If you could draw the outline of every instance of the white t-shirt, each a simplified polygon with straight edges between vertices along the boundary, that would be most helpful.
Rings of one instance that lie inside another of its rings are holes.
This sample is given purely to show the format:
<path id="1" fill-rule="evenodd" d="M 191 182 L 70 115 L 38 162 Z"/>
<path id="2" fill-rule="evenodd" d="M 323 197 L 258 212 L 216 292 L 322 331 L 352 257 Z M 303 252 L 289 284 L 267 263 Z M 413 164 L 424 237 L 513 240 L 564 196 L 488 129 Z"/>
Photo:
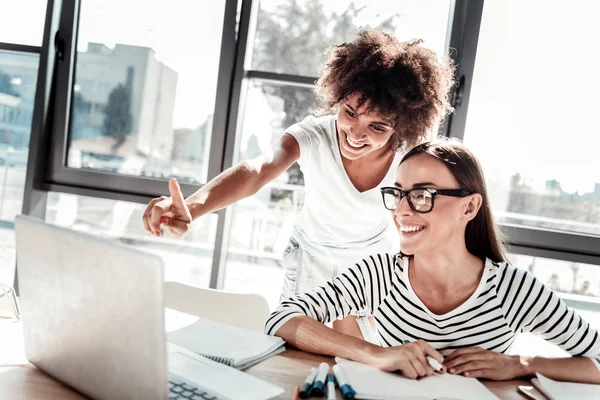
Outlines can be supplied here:
<path id="1" fill-rule="evenodd" d="M 315 117 L 311 116 L 285 130 L 298 141 L 300 149 L 300 158 L 298 162 L 304 175 L 306 192 L 304 205 L 297 219 L 293 236 L 304 250 L 308 251 L 312 256 L 334 260 L 336 264 L 342 263 L 343 267 L 348 267 L 369 254 L 398 251 L 399 247 L 399 236 L 389 211 L 384 208 L 380 191 L 381 186 L 393 186 L 401 154 L 397 152 L 388 172 L 380 184 L 369 190 L 360 193 L 350 180 L 344 168 L 338 144 L 336 124 L 338 116 Z"/>

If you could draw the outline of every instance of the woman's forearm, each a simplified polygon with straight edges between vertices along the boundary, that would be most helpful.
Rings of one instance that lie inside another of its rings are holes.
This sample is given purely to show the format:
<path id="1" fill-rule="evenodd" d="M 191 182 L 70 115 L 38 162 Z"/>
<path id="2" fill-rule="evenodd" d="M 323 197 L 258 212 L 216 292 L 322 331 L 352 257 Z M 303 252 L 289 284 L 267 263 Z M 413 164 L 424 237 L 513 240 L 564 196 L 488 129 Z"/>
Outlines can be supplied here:
<path id="1" fill-rule="evenodd" d="M 280 337 L 293 346 L 301 350 L 313 353 L 333 356 L 337 356 L 362 363 L 371 364 L 375 353 L 379 347 L 360 339 L 338 332 L 322 324 L 307 316 L 299 316 L 291 319 L 278 329 L 275 335 Z"/>
<path id="2" fill-rule="evenodd" d="M 520 356 L 520 362 L 524 370 L 524 376 L 530 376 L 539 373 L 549 378 L 557 380 L 564 381 L 600 384 L 600 372 L 593 361 L 589 358 L 583 357 L 556 358 L 528 357 Z"/>
<path id="3" fill-rule="evenodd" d="M 193 220 L 211 212 L 220 210 L 240 200 L 253 195 L 262 187 L 259 173 L 250 162 L 243 162 L 223 172 L 186 199 L 185 201 L 189 208 Z"/>
<path id="4" fill-rule="evenodd" d="M 226 170 L 213 179 L 192 195 L 185 200 L 189 208 L 193 221 L 201 216 L 224 208 L 240 200 L 253 195 L 266 184 L 280 175 L 290 167 L 300 156 L 300 148 L 295 138 L 289 134 L 284 134 L 278 142 L 274 144 L 272 150 L 253 159 L 244 161 Z"/>

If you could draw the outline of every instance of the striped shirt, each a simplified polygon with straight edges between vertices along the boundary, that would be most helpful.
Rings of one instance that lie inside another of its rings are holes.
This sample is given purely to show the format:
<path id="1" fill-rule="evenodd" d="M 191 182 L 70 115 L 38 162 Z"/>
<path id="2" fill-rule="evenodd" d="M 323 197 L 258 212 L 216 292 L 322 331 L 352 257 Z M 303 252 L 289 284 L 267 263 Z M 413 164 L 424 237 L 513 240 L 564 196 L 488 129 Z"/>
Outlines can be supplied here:
<path id="1" fill-rule="evenodd" d="M 490 350 L 504 353 L 508 351 L 520 332 L 531 332 L 558 346 L 572 355 L 590 357 L 600 367 L 600 339 L 597 331 L 571 309 L 554 293 L 526 271 L 513 267 L 506 263 L 497 263 L 487 260 L 479 285 L 473 294 L 460 306 L 443 315 L 437 315 L 428 310 L 412 289 L 408 277 L 408 258 L 390 254 L 380 254 L 363 260 L 340 275 L 313 290 L 283 301 L 267 320 L 265 331 L 272 336 L 285 323 L 295 316 L 308 316 L 322 323 L 346 317 L 351 314 L 363 313 L 372 314 L 377 323 L 377 338 L 381 346 L 395 346 L 419 339 L 424 340 L 446 356 L 456 349 L 477 346 Z"/>

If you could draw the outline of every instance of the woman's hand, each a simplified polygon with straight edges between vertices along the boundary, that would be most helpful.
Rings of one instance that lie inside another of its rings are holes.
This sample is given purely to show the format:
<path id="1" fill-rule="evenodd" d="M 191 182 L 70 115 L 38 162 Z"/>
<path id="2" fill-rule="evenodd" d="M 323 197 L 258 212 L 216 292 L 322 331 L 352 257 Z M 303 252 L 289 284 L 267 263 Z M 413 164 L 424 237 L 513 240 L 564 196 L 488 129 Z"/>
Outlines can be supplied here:
<path id="1" fill-rule="evenodd" d="M 473 347 L 456 350 L 444 360 L 444 365 L 450 374 L 461 374 L 469 377 L 484 378 L 494 380 L 508 380 L 523 376 L 525 372 L 519 356 L 512 356 L 484 349 L 480 347 Z"/>
<path id="2" fill-rule="evenodd" d="M 186 233 L 192 220 L 191 214 L 188 206 L 185 202 L 180 186 L 175 178 L 171 178 L 169 182 L 169 189 L 171 197 L 162 196 L 154 199 L 149 203 L 142 217 L 144 226 L 148 232 L 157 236 L 161 236 L 161 224 L 167 226 L 169 230 L 173 235 L 180 236 Z"/>
<path id="3" fill-rule="evenodd" d="M 375 367 L 384 371 L 401 371 L 403 375 L 411 379 L 427 376 L 431 375 L 434 371 L 425 357 L 430 356 L 437 360 L 441 365 L 444 361 L 443 356 L 429 344 L 423 340 L 419 340 L 414 342 L 392 347 L 378 347 L 375 352 L 370 364 Z M 446 372 L 442 369 L 441 373 Z"/>

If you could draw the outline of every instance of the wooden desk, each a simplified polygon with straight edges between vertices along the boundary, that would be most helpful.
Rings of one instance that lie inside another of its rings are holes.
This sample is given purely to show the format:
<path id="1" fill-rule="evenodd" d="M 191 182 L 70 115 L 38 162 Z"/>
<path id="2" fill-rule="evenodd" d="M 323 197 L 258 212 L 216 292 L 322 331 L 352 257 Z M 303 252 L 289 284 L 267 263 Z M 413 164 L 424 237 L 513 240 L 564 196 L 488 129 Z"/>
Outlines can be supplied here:
<path id="1" fill-rule="evenodd" d="M 72 390 L 27 362 L 24 355 L 22 327 L 20 323 L 12 323 L 4 321 L 0 325 L 0 398 L 13 400 L 79 400 L 87 398 Z M 291 400 L 296 386 L 302 383 L 312 368 L 324 361 L 333 366 L 333 358 L 316 355 L 296 350 L 288 350 L 246 370 L 246 372 L 266 381 L 273 383 L 285 389 L 285 393 L 277 398 L 281 400 Z M 530 385 L 526 380 L 515 380 L 502 382 L 483 381 L 483 384 L 502 400 L 522 400 L 527 399 L 515 389 L 519 385 Z M 341 395 L 338 390 L 337 399 L 341 399 Z"/>
<path id="2" fill-rule="evenodd" d="M 28 364 L 19 366 L 0 366 L 0 391 L 2 398 L 20 400 L 81 400 L 86 398 L 58 382 L 32 365 Z M 321 362 L 326 362 L 333 365 L 333 358 L 319 356 L 295 350 L 289 350 L 248 369 L 247 372 L 261 379 L 277 384 L 285 389 L 285 393 L 276 399 L 291 400 L 296 385 L 300 384 L 313 366 L 317 366 Z M 516 389 L 517 385 L 528 385 L 527 381 L 516 380 L 504 382 L 483 382 L 496 396 L 503 400 L 522 400 L 526 399 Z M 336 398 L 341 399 L 339 391 Z"/>

